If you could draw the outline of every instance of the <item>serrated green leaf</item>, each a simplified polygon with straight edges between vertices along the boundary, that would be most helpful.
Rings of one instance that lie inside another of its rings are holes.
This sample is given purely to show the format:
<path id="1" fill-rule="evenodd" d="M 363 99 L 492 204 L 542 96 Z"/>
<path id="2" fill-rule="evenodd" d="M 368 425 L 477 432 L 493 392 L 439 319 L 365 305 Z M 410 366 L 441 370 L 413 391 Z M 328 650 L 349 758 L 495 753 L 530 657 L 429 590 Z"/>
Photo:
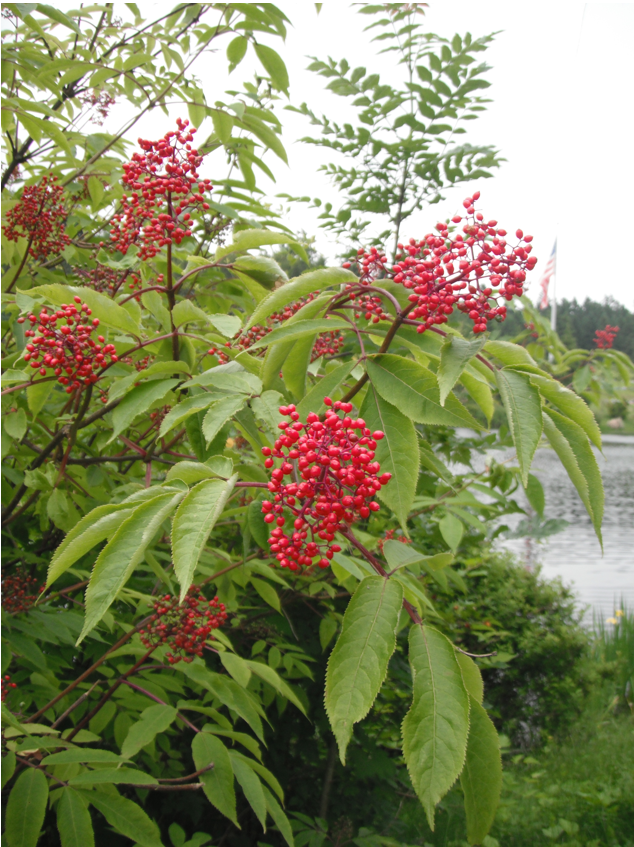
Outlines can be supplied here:
<path id="1" fill-rule="evenodd" d="M 213 456 L 205 463 L 190 461 L 182 461 L 171 468 L 166 476 L 166 482 L 174 480 L 180 480 L 184 482 L 188 485 L 194 484 L 206 479 L 216 479 L 219 477 L 223 479 L 227 479 L 232 475 L 233 469 L 233 461 L 229 458 L 222 456 Z"/>
<path id="2" fill-rule="evenodd" d="M 304 706 L 285 680 L 283 680 L 275 670 L 269 666 L 257 661 L 251 660 L 246 660 L 246 664 L 255 675 L 258 676 L 274 688 L 280 694 L 291 702 L 304 714 L 306 714 Z"/>
<path id="3" fill-rule="evenodd" d="M 97 544 L 109 537 L 132 511 L 132 507 L 125 504 L 106 504 L 95 508 L 85 516 L 71 529 L 57 549 L 49 565 L 46 586 L 50 585 L 80 558 Z"/>
<path id="4" fill-rule="evenodd" d="M 259 596 L 269 605 L 274 608 L 279 612 L 281 609 L 280 600 L 276 590 L 267 581 L 254 578 L 252 578 L 251 581 Z"/>
<path id="5" fill-rule="evenodd" d="M 245 326 L 245 330 L 256 324 L 264 323 L 269 315 L 284 308 L 288 304 L 296 301 L 316 291 L 320 291 L 326 288 L 356 281 L 357 277 L 348 270 L 341 268 L 322 268 L 308 272 L 273 291 L 257 306 L 249 321 Z"/>
<path id="6" fill-rule="evenodd" d="M 468 363 L 484 346 L 485 340 L 482 336 L 470 342 L 456 336 L 448 336 L 441 349 L 440 363 L 437 374 L 440 396 L 440 402 L 443 407 L 447 398 Z"/>
<path id="7" fill-rule="evenodd" d="M 246 54 L 248 43 L 248 39 L 243 36 L 238 36 L 232 40 L 227 47 L 226 54 L 230 64 L 232 66 L 231 70 L 240 63 Z"/>
<path id="8" fill-rule="evenodd" d="M 191 585 L 200 556 L 215 524 L 222 512 L 237 480 L 237 473 L 227 481 L 209 480 L 202 481 L 190 491 L 180 504 L 174 517 L 171 540 L 175 575 L 181 587 L 180 596 L 181 604 Z"/>
<path id="9" fill-rule="evenodd" d="M 375 457 L 380 464 L 382 473 L 388 472 L 392 474 L 392 480 L 376 495 L 394 511 L 401 525 L 405 530 L 408 516 L 416 493 L 419 468 L 419 455 L 417 434 L 412 421 L 384 399 L 371 386 L 366 394 L 360 411 L 360 415 L 372 431 L 381 430 L 385 435 L 384 439 L 378 442 Z"/>
<path id="10" fill-rule="evenodd" d="M 279 328 L 273 330 L 262 339 L 256 342 L 247 349 L 253 350 L 272 345 L 281 341 L 293 341 L 308 336 L 313 336 L 319 333 L 329 331 L 349 329 L 350 325 L 341 319 L 331 318 L 332 319 L 302 320 L 289 325 L 289 321 Z"/>
<path id="11" fill-rule="evenodd" d="M 447 638 L 431 626 L 415 625 L 410 630 L 409 655 L 413 678 L 413 702 L 403 723 L 403 752 L 414 789 L 424 808 L 430 828 L 434 830 L 434 817 L 435 807 L 457 779 L 464 765 L 469 727 L 469 701 L 453 646 Z"/>
<path id="12" fill-rule="evenodd" d="M 385 679 L 390 658 L 395 648 L 397 627 L 403 599 L 403 591 L 399 582 L 376 575 L 364 578 L 351 598 L 343 620 L 341 634 L 329 658 L 326 677 L 325 698 L 326 711 L 339 748 L 341 762 L 345 765 L 346 748 L 352 736 L 353 726 L 367 715 Z"/>
<path id="13" fill-rule="evenodd" d="M 146 549 L 164 520 L 168 517 L 185 495 L 185 491 L 174 494 L 172 490 L 138 506 L 134 511 L 119 527 L 112 538 L 104 548 L 95 563 L 85 597 L 86 609 L 84 625 L 77 643 L 81 642 L 85 637 L 99 622 L 135 568 L 142 560 Z"/>
<path id="14" fill-rule="evenodd" d="M 491 390 L 488 384 L 485 380 L 463 371 L 459 380 L 473 400 L 475 401 L 487 419 L 489 427 L 495 410 L 494 402 Z"/>
<path id="15" fill-rule="evenodd" d="M 456 650 L 456 658 L 460 667 L 464 684 L 466 689 L 469 694 L 477 703 L 482 704 L 484 692 L 484 687 L 481 673 L 479 668 L 473 660 L 468 656 Z"/>
<path id="16" fill-rule="evenodd" d="M 526 488 L 526 494 L 532 508 L 541 516 L 543 515 L 545 506 L 545 496 L 542 484 L 539 479 L 532 474 L 529 474 L 528 480 L 528 484 Z"/>
<path id="17" fill-rule="evenodd" d="M 577 394 L 554 379 L 537 375 L 531 375 L 529 381 L 539 389 L 542 396 L 556 407 L 561 413 L 574 420 L 585 432 L 598 449 L 602 448 L 601 433 L 595 418 L 592 412 L 584 400 Z"/>
<path id="18" fill-rule="evenodd" d="M 229 750 L 229 756 L 233 772 L 249 804 L 258 818 L 265 832 L 266 832 L 266 803 L 262 785 L 259 778 L 240 756 Z"/>
<path id="19" fill-rule="evenodd" d="M 218 246 L 215 257 L 216 261 L 231 253 L 242 252 L 264 246 L 276 244 L 289 244 L 296 253 L 307 262 L 308 258 L 304 249 L 290 234 L 275 232 L 264 229 L 239 230 L 234 236 L 234 240 L 231 244 Z"/>
<path id="20" fill-rule="evenodd" d="M 42 771 L 28 767 L 19 776 L 9 795 L 4 821 L 5 827 L 4 837 L 8 847 L 36 847 L 44 820 L 48 797 L 48 787 L 46 777 Z"/>
<path id="21" fill-rule="evenodd" d="M 598 538 L 602 546 L 601 527 L 604 509 L 604 491 L 600 471 L 588 438 L 582 428 L 572 420 L 550 409 L 544 409 L 544 428 L 546 436 L 564 466 L 580 497 L 591 519 Z"/>
<path id="22" fill-rule="evenodd" d="M 221 662 L 230 675 L 244 688 L 246 688 L 251 678 L 251 671 L 243 658 L 235 654 L 227 651 L 222 651 L 219 655 Z"/>
<path id="23" fill-rule="evenodd" d="M 161 399 L 179 383 L 179 379 L 169 379 L 165 380 L 156 380 L 144 383 L 132 389 L 112 412 L 113 433 L 110 441 L 128 428 L 136 417 L 146 411 L 155 402 Z"/>
<path id="24" fill-rule="evenodd" d="M 218 399 L 216 395 L 204 393 L 189 397 L 179 403 L 167 413 L 161 424 L 159 435 L 163 437 L 176 426 L 184 421 L 189 417 L 194 414 L 209 407 L 214 401 Z"/>
<path id="25" fill-rule="evenodd" d="M 20 408 L 16 412 L 5 414 L 3 423 L 5 431 L 13 438 L 20 441 L 26 432 L 27 426 L 27 418 L 24 409 Z"/>
<path id="26" fill-rule="evenodd" d="M 112 328 L 135 335 L 139 330 L 138 325 L 127 311 L 107 296 L 84 286 L 68 286 L 55 283 L 36 287 L 29 290 L 28 297 L 40 297 L 45 301 L 60 307 L 63 303 L 70 304 L 75 296 L 79 296 L 90 308 L 92 312 L 91 319 L 98 318 L 101 323 Z"/>
<path id="27" fill-rule="evenodd" d="M 505 368 L 496 372 L 497 382 L 516 450 L 524 488 L 528 483 L 528 476 L 533 457 L 541 438 L 543 426 L 540 393 L 531 383 L 529 376 L 514 370 Z"/>
<path id="28" fill-rule="evenodd" d="M 129 729 L 121 749 L 121 756 L 127 759 L 133 758 L 141 749 L 152 741 L 158 733 L 164 732 L 173 722 L 177 715 L 177 709 L 168 705 L 158 704 L 146 708 L 141 714 L 140 720 L 133 724 Z"/>
<path id="29" fill-rule="evenodd" d="M 202 431 L 208 445 L 210 444 L 223 426 L 229 420 L 244 407 L 247 398 L 243 395 L 231 396 L 216 402 L 208 409 L 202 424 Z"/>
<path id="30" fill-rule="evenodd" d="M 464 800 L 467 822 L 467 837 L 470 844 L 479 845 L 483 842 L 493 823 L 501 794 L 502 782 L 502 765 L 497 731 L 485 710 L 475 698 L 470 697 L 470 725 L 465 764 L 460 779 L 464 795 Z"/>
<path id="31" fill-rule="evenodd" d="M 455 396 L 449 395 L 443 408 L 440 403 L 440 393 L 436 376 L 432 371 L 409 359 L 391 354 L 385 354 L 368 360 L 367 367 L 369 377 L 377 391 L 381 396 L 413 421 L 430 425 L 465 426 L 478 430 L 481 426 Z"/>
<path id="32" fill-rule="evenodd" d="M 225 705 L 234 711 L 250 725 L 259 739 L 263 741 L 263 728 L 255 701 L 233 680 L 224 675 L 217 674 L 210 671 L 202 664 L 195 661 L 180 667 L 182 672 L 197 684 L 202 686 L 209 691 Z"/>
<path id="33" fill-rule="evenodd" d="M 197 770 L 202 769 L 213 762 L 214 768 L 200 775 L 200 780 L 204 785 L 204 792 L 207 798 L 218 811 L 228 818 L 239 828 L 236 813 L 236 801 L 234 785 L 234 775 L 228 751 L 224 744 L 215 736 L 206 732 L 199 732 L 192 741 L 192 751 L 194 763 Z"/>
<path id="34" fill-rule="evenodd" d="M 511 342 L 495 340 L 488 340 L 485 346 L 485 352 L 490 353 L 497 358 L 506 366 L 525 366 L 537 368 L 537 364 L 524 347 Z"/>
<path id="35" fill-rule="evenodd" d="M 266 801 L 267 810 L 284 838 L 289 847 L 295 847 L 292 827 L 286 815 L 275 798 L 267 788 L 263 785 L 263 789 Z"/>
<path id="36" fill-rule="evenodd" d="M 117 794 L 108 794 L 94 791 L 89 794 L 90 803 L 102 814 L 113 828 L 142 847 L 163 847 L 157 825 L 137 804 Z"/>
<path id="37" fill-rule="evenodd" d="M 62 791 L 56 807 L 57 813 L 57 826 L 60 836 L 62 847 L 94 847 L 94 833 L 90 814 L 82 797 L 73 788 L 65 787 Z"/>
<path id="38" fill-rule="evenodd" d="M 459 545 L 464 532 L 464 524 L 453 514 L 449 512 L 443 516 L 439 522 L 439 528 L 444 540 L 454 553 Z"/>
<path id="39" fill-rule="evenodd" d="M 16 757 L 15 753 L 11 751 L 7 751 L 7 753 L 2 756 L 1 765 L 1 788 L 3 788 L 12 777 L 15 770 L 16 762 Z M 3 641 L 3 649 L 6 646 Z M 4 668 L 2 672 L 4 674 L 6 668 Z"/>

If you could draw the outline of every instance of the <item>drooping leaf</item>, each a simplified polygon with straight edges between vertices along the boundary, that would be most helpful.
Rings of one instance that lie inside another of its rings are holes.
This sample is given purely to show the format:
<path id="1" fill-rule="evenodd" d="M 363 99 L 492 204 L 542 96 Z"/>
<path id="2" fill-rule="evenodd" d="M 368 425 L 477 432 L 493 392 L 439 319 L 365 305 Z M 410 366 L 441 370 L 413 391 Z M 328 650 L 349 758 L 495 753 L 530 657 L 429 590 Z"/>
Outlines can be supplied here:
<path id="1" fill-rule="evenodd" d="M 57 826 L 60 836 L 62 847 L 94 847 L 94 833 L 90 814 L 84 801 L 77 791 L 70 787 L 64 787 L 56 806 L 57 814 Z"/>
<path id="2" fill-rule="evenodd" d="M 437 374 L 440 396 L 440 402 L 443 407 L 447 398 L 468 363 L 483 348 L 485 341 L 485 337 L 481 336 L 473 341 L 469 341 L 455 336 L 448 336 L 441 349 L 440 363 Z"/>
<path id="3" fill-rule="evenodd" d="M 173 521 L 172 536 L 172 552 L 175 575 L 181 586 L 180 602 L 182 602 L 192 582 L 198 561 L 212 530 L 233 490 L 237 478 L 236 474 L 227 481 L 213 480 L 205 480 L 194 487 L 179 505 Z"/>
<path id="4" fill-rule="evenodd" d="M 240 785 L 245 796 L 249 804 L 255 813 L 263 828 L 266 832 L 266 803 L 262 785 L 259 778 L 255 773 L 245 762 L 242 757 L 229 750 L 229 756 L 234 775 Z"/>
<path id="5" fill-rule="evenodd" d="M 458 547 L 462 538 L 464 530 L 464 525 L 460 519 L 450 512 L 446 513 L 439 522 L 439 528 L 444 540 L 454 553 Z"/>
<path id="6" fill-rule="evenodd" d="M 106 819 L 113 828 L 142 847 L 163 847 L 158 828 L 155 822 L 151 820 L 142 808 L 132 801 L 115 794 L 93 791 L 89 795 L 90 802 Z"/>
<path id="7" fill-rule="evenodd" d="M 109 537 L 132 511 L 132 507 L 126 504 L 106 504 L 95 508 L 80 520 L 70 531 L 57 549 L 49 565 L 46 585 L 49 586 L 80 558 L 97 544 Z"/>
<path id="8" fill-rule="evenodd" d="M 384 439 L 378 442 L 375 457 L 380 464 L 382 473 L 388 472 L 392 474 L 392 478 L 388 484 L 379 491 L 378 496 L 387 506 L 393 510 L 404 529 L 415 496 L 419 467 L 419 455 L 417 434 L 412 421 L 377 393 L 371 385 L 367 392 L 360 411 L 360 415 L 372 431 L 381 430 L 385 435 Z"/>
<path id="9" fill-rule="evenodd" d="M 86 593 L 86 612 L 84 624 L 78 643 L 97 625 L 137 565 L 142 561 L 145 551 L 161 524 L 173 511 L 184 496 L 185 492 L 176 493 L 172 491 L 158 496 L 138 506 L 130 516 L 125 519 L 100 554 L 94 566 Z"/>
<path id="10" fill-rule="evenodd" d="M 289 847 L 295 847 L 292 827 L 286 815 L 276 799 L 264 785 L 263 789 L 266 802 L 267 810 L 284 838 Z"/>
<path id="11" fill-rule="evenodd" d="M 467 837 L 471 845 L 481 845 L 493 823 L 500 797 L 502 785 L 502 765 L 497 731 L 485 710 L 475 697 L 470 697 L 470 725 L 465 764 L 460 779 L 464 795 L 464 800 L 467 822 Z"/>
<path id="12" fill-rule="evenodd" d="M 253 673 L 258 676 L 270 685 L 280 694 L 291 702 L 304 714 L 306 714 L 304 706 L 286 681 L 270 666 L 254 660 L 246 660 L 246 664 Z"/>
<path id="13" fill-rule="evenodd" d="M 234 785 L 234 774 L 227 749 L 220 739 L 208 732 L 201 732 L 196 734 L 192 742 L 192 755 L 197 771 L 213 763 L 214 767 L 199 776 L 200 780 L 204 785 L 204 792 L 208 800 L 224 815 L 240 828 L 236 817 L 236 801 Z"/>
<path id="14" fill-rule="evenodd" d="M 598 538 L 602 546 L 601 527 L 604 509 L 604 491 L 600 471 L 587 435 L 579 425 L 572 420 L 551 409 L 544 409 L 544 428 L 546 436 L 564 466 L 580 497 L 591 519 Z"/>
<path id="15" fill-rule="evenodd" d="M 176 718 L 178 710 L 168 705 L 158 704 L 146 708 L 141 714 L 140 720 L 133 724 L 128 731 L 127 735 L 121 748 L 121 755 L 127 759 L 133 758 L 141 749 L 152 741 L 158 733 L 164 732 Z"/>
<path id="16" fill-rule="evenodd" d="M 249 724 L 259 739 L 263 741 L 263 729 L 258 708 L 258 701 L 253 699 L 240 685 L 226 675 L 222 675 L 212 672 L 200 663 L 195 661 L 182 667 L 182 672 L 193 681 L 212 693 L 225 705 L 234 711 Z"/>
<path id="17" fill-rule="evenodd" d="M 540 392 L 532 385 L 528 375 L 511 369 L 504 368 L 496 372 L 498 386 L 511 431 L 524 487 L 528 485 L 528 475 L 533 457 L 541 438 L 543 428 Z"/>
<path id="18" fill-rule="evenodd" d="M 237 253 L 265 246 L 277 244 L 289 244 L 296 253 L 308 263 L 308 258 L 304 248 L 290 234 L 275 232 L 265 229 L 249 229 L 237 231 L 231 244 L 219 246 L 216 252 L 215 259 L 219 261 L 226 256 L 232 253 Z"/>
<path id="19" fill-rule="evenodd" d="M 494 402 L 491 390 L 487 382 L 482 378 L 469 373 L 465 369 L 462 373 L 459 380 L 470 396 L 476 403 L 487 419 L 488 425 L 490 426 L 494 411 Z"/>
<path id="20" fill-rule="evenodd" d="M 355 282 L 357 278 L 353 273 L 342 268 L 322 268 L 306 273 L 273 291 L 257 306 L 250 319 L 245 326 L 245 330 L 255 325 L 264 323 L 267 317 L 273 313 L 283 309 L 287 305 L 317 291 L 347 283 Z"/>
<path id="21" fill-rule="evenodd" d="M 212 404 L 204 418 L 202 426 L 202 431 L 207 443 L 210 444 L 227 421 L 231 419 L 246 404 L 246 397 L 240 393 L 239 395 L 229 396 Z"/>
<path id="22" fill-rule="evenodd" d="M 469 725 L 469 701 L 453 646 L 446 637 L 432 627 L 415 624 L 410 630 L 409 655 L 413 678 L 413 701 L 403 724 L 403 752 L 414 789 L 423 806 L 431 829 L 433 830 L 435 807 L 457 779 L 464 765 Z"/>
<path id="23" fill-rule="evenodd" d="M 326 678 L 325 697 L 326 711 L 339 748 L 341 762 L 345 764 L 346 749 L 352 736 L 353 726 L 367 715 L 385 679 L 390 658 L 395 648 L 397 627 L 403 598 L 403 590 L 399 582 L 376 575 L 365 577 L 350 600 L 343 620 L 341 634 L 329 658 Z"/>
<path id="24" fill-rule="evenodd" d="M 281 611 L 281 606 L 279 596 L 273 586 L 267 581 L 251 577 L 251 581 L 259 596 L 267 603 L 278 611 Z"/>
<path id="25" fill-rule="evenodd" d="M 149 409 L 153 403 L 164 398 L 167 393 L 178 384 L 179 380 L 175 379 L 155 380 L 140 385 L 132 389 L 112 412 L 113 433 L 111 440 L 128 428 L 136 417 Z"/>
<path id="26" fill-rule="evenodd" d="M 9 796 L 4 820 L 5 830 L 4 836 L 8 847 L 36 847 L 44 820 L 48 797 L 48 787 L 46 777 L 42 771 L 32 768 L 26 768 L 18 777 Z"/>
<path id="27" fill-rule="evenodd" d="M 482 429 L 481 426 L 455 396 L 449 395 L 443 407 L 440 402 L 440 392 L 436 375 L 413 360 L 391 354 L 385 354 L 367 361 L 368 374 L 376 390 L 385 399 L 413 421 L 430 425 L 465 426 L 475 429 Z"/>
<path id="28" fill-rule="evenodd" d="M 556 407 L 561 413 L 575 421 L 585 432 L 599 450 L 602 446 L 600 429 L 592 412 L 582 397 L 552 378 L 531 374 L 530 379 L 532 384 L 538 388 L 542 396 Z"/>
<path id="29" fill-rule="evenodd" d="M 543 516 L 545 505 L 545 496 L 543 487 L 539 479 L 532 474 L 529 474 L 528 480 L 528 484 L 526 488 L 526 494 L 531 507 L 536 511 L 538 515 Z"/>
<path id="30" fill-rule="evenodd" d="M 307 414 L 311 411 L 313 411 L 319 414 L 325 410 L 323 403 L 324 397 L 333 395 L 350 374 L 356 365 L 356 361 L 352 360 L 337 368 L 322 378 L 318 379 L 315 385 L 308 391 L 306 395 L 297 405 L 297 410 L 301 420 L 305 420 Z"/>
<path id="31" fill-rule="evenodd" d="M 220 661 L 228 672 L 242 687 L 246 688 L 251 678 L 251 671 L 244 659 L 236 654 L 228 651 L 222 651 L 219 655 Z"/>
<path id="32" fill-rule="evenodd" d="M 278 53 L 270 47 L 256 42 L 254 45 L 254 49 L 258 58 L 269 76 L 274 89 L 281 91 L 287 91 L 289 84 L 289 79 L 287 70 L 284 62 Z"/>

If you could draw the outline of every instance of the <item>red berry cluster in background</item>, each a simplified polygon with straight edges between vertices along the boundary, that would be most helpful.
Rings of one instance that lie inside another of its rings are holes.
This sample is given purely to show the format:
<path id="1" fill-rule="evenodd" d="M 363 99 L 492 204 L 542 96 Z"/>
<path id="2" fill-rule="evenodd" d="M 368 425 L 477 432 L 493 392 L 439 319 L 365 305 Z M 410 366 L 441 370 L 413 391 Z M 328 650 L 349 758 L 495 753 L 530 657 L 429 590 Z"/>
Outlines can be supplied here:
<path id="1" fill-rule="evenodd" d="M 115 294 L 124 281 L 128 272 L 121 272 L 102 264 L 97 264 L 96 268 L 86 269 L 76 268 L 74 272 L 79 282 L 86 287 L 99 292 L 110 293 Z"/>
<path id="2" fill-rule="evenodd" d="M 315 294 L 309 295 L 285 306 L 283 310 L 273 313 L 268 317 L 266 326 L 257 324 L 247 330 L 232 342 L 227 342 L 225 346 L 232 347 L 242 350 L 247 350 L 250 346 L 266 337 L 269 333 L 293 316 L 305 305 L 314 300 Z M 311 363 L 323 355 L 336 356 L 344 346 L 344 339 L 340 332 L 334 331 L 320 334 L 317 338 L 311 356 Z M 254 355 L 261 357 L 265 356 L 266 348 L 261 348 L 254 351 Z"/>
<path id="3" fill-rule="evenodd" d="M 2 598 L 2 606 L 3 610 L 9 613 L 17 613 L 26 611 L 36 602 L 38 591 L 37 587 L 38 583 L 37 578 L 28 574 L 22 569 L 17 569 L 14 573 L 4 575 L 1 582 Z"/>
<path id="4" fill-rule="evenodd" d="M 63 188 L 56 184 L 58 178 L 48 174 L 36 185 L 25 186 L 19 201 L 6 215 L 6 222 L 2 228 L 7 239 L 14 242 L 21 238 L 31 239 L 29 254 L 34 258 L 44 260 L 50 256 L 60 254 L 70 242 L 70 238 L 65 234 L 66 211 L 63 202 Z"/>
<path id="5" fill-rule="evenodd" d="M 396 536 L 396 529 L 390 529 L 385 532 L 384 538 L 378 540 L 377 545 L 382 553 L 386 541 L 391 540 L 396 540 L 399 542 L 407 544 L 412 542 L 403 535 Z"/>
<path id="6" fill-rule="evenodd" d="M 619 331 L 619 327 L 614 327 L 607 324 L 604 330 L 596 330 L 594 340 L 598 349 L 612 349 L 614 340 Z"/>
<path id="7" fill-rule="evenodd" d="M 219 600 L 217 596 L 208 601 L 199 591 L 197 587 L 191 586 L 181 606 L 176 598 L 167 593 L 153 604 L 155 612 L 144 629 L 139 630 L 141 641 L 147 647 L 169 644 L 171 651 L 166 654 L 167 662 L 174 664 L 180 661 L 191 662 L 195 655 L 202 656 L 204 644 L 214 630 L 223 625 L 227 618 L 226 607 Z"/>
<path id="8" fill-rule="evenodd" d="M 376 323 L 382 320 L 390 320 L 391 316 L 383 310 L 381 296 L 361 295 L 360 297 L 354 290 L 352 286 L 348 286 L 346 290 L 350 290 L 350 299 L 353 303 L 355 307 L 355 318 L 358 319 L 363 316 L 366 320 Z"/>
<path id="9" fill-rule="evenodd" d="M 277 524 L 270 534 L 269 545 L 281 566 L 297 572 L 302 566 L 311 566 L 315 557 L 320 568 L 327 567 L 334 554 L 342 549 L 333 543 L 336 532 L 357 520 L 366 518 L 380 507 L 374 498 L 380 489 L 390 481 L 391 474 L 385 473 L 380 476 L 380 465 L 375 459 L 376 442 L 385 436 L 382 431 L 370 432 L 363 420 L 349 417 L 353 405 L 325 398 L 324 402 L 328 408 L 324 422 L 313 412 L 308 414 L 306 423 L 301 423 L 295 405 L 279 407 L 280 414 L 291 418 L 278 424 L 283 433 L 276 441 L 273 448 L 262 448 L 266 468 L 274 468 L 274 458 L 282 459 L 281 465 L 273 470 L 269 490 L 274 496 L 274 502 L 264 500 L 262 507 L 265 522 Z M 293 516 L 294 531 L 290 536 L 283 531 L 287 519 L 283 513 L 287 508 Z M 298 480 L 285 483 L 285 476 Z"/>
<path id="10" fill-rule="evenodd" d="M 177 119 L 177 131 L 169 132 L 157 142 L 138 139 L 143 153 L 134 153 L 131 162 L 124 164 L 123 184 L 133 190 L 130 196 L 124 194 L 122 200 L 123 211 L 114 216 L 110 233 L 114 246 L 124 255 L 133 243 L 140 242 L 139 257 L 143 260 L 154 257 L 165 245 L 179 244 L 192 234 L 190 208 L 209 209 L 209 204 L 204 201 L 204 193 L 213 190 L 209 179 L 199 179 L 198 170 L 203 158 L 191 144 L 196 129 L 188 129 L 189 121 Z"/>
<path id="11" fill-rule="evenodd" d="M 2 702 L 4 702 L 11 689 L 15 689 L 18 684 L 10 682 L 11 676 L 7 674 L 0 678 L 1 688 L 1 693 L 0 698 Z"/>
<path id="12" fill-rule="evenodd" d="M 463 202 L 467 213 L 462 234 L 452 235 L 446 223 L 436 224 L 437 232 L 428 234 L 420 241 L 411 238 L 408 245 L 399 244 L 395 263 L 390 269 L 386 255 L 375 247 L 367 251 L 360 249 L 357 258 L 361 282 L 368 284 L 379 278 L 388 278 L 412 291 L 408 298 L 414 307 L 409 314 L 409 319 L 421 321 L 416 331 L 423 332 L 433 325 L 445 323 L 456 307 L 473 321 L 475 334 L 486 331 L 488 321 L 505 319 L 507 310 L 504 302 L 523 294 L 526 273 L 534 268 L 537 261 L 532 255 L 532 236 L 516 231 L 517 243 L 513 247 L 506 242 L 507 231 L 498 227 L 495 219 L 485 222 L 482 214 L 475 211 L 474 205 L 481 193 L 477 192 Z M 454 224 L 460 224 L 464 219 L 458 214 L 451 219 Z"/>
<path id="13" fill-rule="evenodd" d="M 95 109 L 95 114 L 90 118 L 91 122 L 99 126 L 103 125 L 105 119 L 108 115 L 110 107 L 115 104 L 116 100 L 110 93 L 104 90 L 100 91 L 96 89 L 91 92 L 86 92 L 80 99 L 82 103 Z"/>
<path id="14" fill-rule="evenodd" d="M 106 365 L 118 361 L 113 344 L 104 344 L 104 336 L 98 336 L 97 342 L 90 337 L 99 324 L 98 318 L 88 321 L 91 311 L 87 304 L 82 302 L 80 296 L 74 296 L 75 303 L 81 305 L 65 304 L 51 314 L 45 305 L 39 315 L 29 314 L 28 319 L 32 327 L 25 331 L 25 337 L 32 339 L 26 346 L 25 359 L 33 369 L 38 369 L 41 376 L 45 376 L 52 370 L 60 384 L 67 386 L 66 392 L 71 393 L 76 389 L 93 384 L 98 380 L 98 371 Z M 17 322 L 24 323 L 24 317 L 19 317 Z"/>

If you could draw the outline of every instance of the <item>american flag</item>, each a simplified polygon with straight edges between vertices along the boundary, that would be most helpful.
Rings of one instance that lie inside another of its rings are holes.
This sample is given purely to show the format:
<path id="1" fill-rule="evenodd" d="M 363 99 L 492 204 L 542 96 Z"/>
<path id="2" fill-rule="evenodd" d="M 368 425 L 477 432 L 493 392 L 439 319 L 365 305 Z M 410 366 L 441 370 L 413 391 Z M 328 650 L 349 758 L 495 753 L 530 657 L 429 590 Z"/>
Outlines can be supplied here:
<path id="1" fill-rule="evenodd" d="M 556 259 L 557 241 L 555 240 L 552 252 L 543 273 L 540 285 L 542 291 L 542 295 L 539 306 L 540 310 L 546 309 L 549 305 L 548 292 L 548 287 L 551 279 L 555 273 L 556 269 Z"/>

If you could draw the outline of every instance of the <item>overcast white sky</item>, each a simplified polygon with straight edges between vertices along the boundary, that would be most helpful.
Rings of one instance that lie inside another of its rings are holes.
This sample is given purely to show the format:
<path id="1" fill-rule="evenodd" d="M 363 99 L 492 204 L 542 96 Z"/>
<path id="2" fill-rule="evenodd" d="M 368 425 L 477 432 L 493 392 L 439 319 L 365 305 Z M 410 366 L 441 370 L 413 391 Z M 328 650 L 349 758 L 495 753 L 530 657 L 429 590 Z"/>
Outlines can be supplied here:
<path id="1" fill-rule="evenodd" d="M 482 119 L 469 123 L 465 142 L 493 144 L 507 160 L 493 178 L 452 190 L 444 203 L 425 209 L 409 221 L 403 237 L 424 235 L 437 221 L 453 214 L 466 194 L 477 188 L 482 192 L 480 204 L 486 217 L 494 217 L 510 231 L 519 227 L 534 235 L 535 254 L 540 258 L 529 293 L 536 300 L 540 272 L 558 238 L 557 298 L 613 298 L 634 309 L 634 273 L 616 245 L 630 246 L 634 184 L 632 163 L 634 3 L 591 3 L 535 0 L 530 4 L 489 0 L 430 0 L 424 27 L 445 37 L 471 32 L 474 37 L 501 31 L 482 59 L 492 66 L 487 94 L 493 101 Z M 361 65 L 395 83 L 400 77 L 391 54 L 382 57 L 363 28 L 369 21 L 341 0 L 325 2 L 318 16 L 314 4 L 300 0 L 283 0 L 279 4 L 292 21 L 285 47 L 275 38 L 262 39 L 282 52 L 290 74 L 290 102 L 297 105 L 303 102 L 337 120 L 349 120 L 347 100 L 325 90 L 326 80 L 305 70 L 310 56 L 344 58 L 353 66 Z M 276 192 L 322 197 L 337 206 L 337 195 L 318 168 L 331 153 L 297 141 L 313 130 L 303 117 L 279 110 L 284 126 L 284 142 L 289 155 L 289 168 L 269 153 L 266 158 L 277 176 L 277 185 L 262 181 L 272 199 Z M 251 52 L 228 82 L 223 43 L 218 55 L 203 56 L 197 68 L 209 104 L 224 97 L 224 88 L 239 88 L 242 79 L 249 78 L 258 64 Z M 317 237 L 317 247 L 334 262 L 338 244 L 318 227 L 317 212 L 298 204 L 287 224 Z M 133 137 L 164 134 L 166 118 L 157 113 L 132 130 Z M 106 128 L 114 130 L 128 114 L 123 104 L 114 109 Z M 166 9 L 165 3 L 139 3 L 147 15 Z M 202 138 L 212 128 L 208 118 L 201 132 Z"/>

